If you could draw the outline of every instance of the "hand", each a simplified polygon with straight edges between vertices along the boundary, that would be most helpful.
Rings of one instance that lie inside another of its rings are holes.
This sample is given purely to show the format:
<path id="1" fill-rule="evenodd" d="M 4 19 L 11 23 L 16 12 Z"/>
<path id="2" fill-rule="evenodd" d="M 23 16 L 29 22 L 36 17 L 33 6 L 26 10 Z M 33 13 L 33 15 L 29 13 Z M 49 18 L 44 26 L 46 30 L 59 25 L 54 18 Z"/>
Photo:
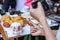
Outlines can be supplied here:
<path id="1" fill-rule="evenodd" d="M 44 36 L 44 34 L 43 29 L 39 27 L 39 26 L 35 24 L 30 21 L 28 21 L 30 26 L 32 27 L 30 27 L 31 31 L 30 29 L 31 33 L 31 35 L 34 36 L 41 36 L 39 35 Z"/>
<path id="2" fill-rule="evenodd" d="M 32 5 L 30 8 L 30 12 L 32 13 L 30 13 L 32 17 L 33 17 L 39 21 L 40 20 L 44 19 L 45 17 L 44 11 L 42 6 L 40 2 L 38 2 L 38 7 L 36 9 L 32 8 Z"/>
<path id="3" fill-rule="evenodd" d="M 34 36 L 44 36 L 42 32 L 42 29 L 34 28 L 32 25 L 31 27 L 31 35 Z"/>

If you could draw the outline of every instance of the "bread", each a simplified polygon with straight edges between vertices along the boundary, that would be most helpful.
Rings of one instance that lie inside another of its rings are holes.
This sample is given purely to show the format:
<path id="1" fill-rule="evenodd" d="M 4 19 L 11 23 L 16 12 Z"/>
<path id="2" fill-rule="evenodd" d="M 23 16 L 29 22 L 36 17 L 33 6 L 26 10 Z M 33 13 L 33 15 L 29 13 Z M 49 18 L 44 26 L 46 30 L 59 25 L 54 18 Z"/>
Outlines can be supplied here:
<path id="1" fill-rule="evenodd" d="M 3 22 L 11 20 L 10 16 L 7 15 L 3 15 L 1 19 L 2 19 Z"/>
<path id="2" fill-rule="evenodd" d="M 4 22 L 3 25 L 4 27 L 9 28 L 10 26 L 11 25 L 7 22 Z"/>
<path id="3" fill-rule="evenodd" d="M 25 26 L 27 22 L 26 23 L 26 19 L 21 16 L 10 17 L 9 15 L 3 15 L 2 18 L 3 23 L 4 21 L 4 25 L 8 26 L 10 25 L 7 25 L 7 23 L 11 25 L 13 22 L 17 22 L 21 24 L 23 26 Z"/>

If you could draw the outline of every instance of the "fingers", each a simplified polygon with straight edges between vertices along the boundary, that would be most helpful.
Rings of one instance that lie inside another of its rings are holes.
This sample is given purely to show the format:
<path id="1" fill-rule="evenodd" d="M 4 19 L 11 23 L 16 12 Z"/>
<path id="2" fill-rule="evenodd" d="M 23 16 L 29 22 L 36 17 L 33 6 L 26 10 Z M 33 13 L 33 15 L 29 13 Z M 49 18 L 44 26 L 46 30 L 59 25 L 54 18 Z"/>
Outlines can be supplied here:
<path id="1" fill-rule="evenodd" d="M 30 27 L 30 31 L 32 36 L 39 36 L 41 34 L 41 30 L 37 28 L 39 27 L 33 23 L 32 22 L 33 26 Z"/>
<path id="2" fill-rule="evenodd" d="M 27 20 L 29 25 L 32 26 L 33 26 L 32 22 L 28 20 Z"/>
<path id="3" fill-rule="evenodd" d="M 32 36 L 37 36 L 41 35 L 41 31 L 40 30 L 36 30 L 32 32 L 31 33 Z"/>
<path id="4" fill-rule="evenodd" d="M 37 32 L 37 29 L 33 29 L 32 28 L 31 33 L 33 33 Z"/>
<path id="5" fill-rule="evenodd" d="M 31 34 L 37 32 L 38 29 L 33 27 L 31 27 L 31 32 L 30 30 Z"/>
<path id="6" fill-rule="evenodd" d="M 39 26 L 30 21 L 28 21 L 30 26 L 34 26 L 32 27 L 37 28 Z"/>

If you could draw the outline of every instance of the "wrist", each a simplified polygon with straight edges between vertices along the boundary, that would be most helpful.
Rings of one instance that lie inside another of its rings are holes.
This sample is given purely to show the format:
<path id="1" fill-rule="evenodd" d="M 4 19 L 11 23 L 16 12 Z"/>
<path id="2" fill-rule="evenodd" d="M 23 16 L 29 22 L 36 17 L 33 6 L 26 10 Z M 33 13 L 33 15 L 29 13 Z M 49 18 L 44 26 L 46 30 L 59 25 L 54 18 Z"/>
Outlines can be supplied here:
<path id="1" fill-rule="evenodd" d="M 48 24 L 46 18 L 42 18 L 40 19 L 39 20 L 40 24 L 44 27 L 42 28 L 47 27 L 48 27 Z"/>

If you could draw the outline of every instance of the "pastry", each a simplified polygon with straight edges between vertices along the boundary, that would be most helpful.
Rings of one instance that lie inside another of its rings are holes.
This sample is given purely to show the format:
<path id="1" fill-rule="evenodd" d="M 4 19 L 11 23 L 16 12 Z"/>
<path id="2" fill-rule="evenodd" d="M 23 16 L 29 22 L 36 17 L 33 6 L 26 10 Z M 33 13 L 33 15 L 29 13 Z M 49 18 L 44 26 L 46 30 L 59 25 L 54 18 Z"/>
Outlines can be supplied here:
<path id="1" fill-rule="evenodd" d="M 11 25 L 7 22 L 4 22 L 3 25 L 4 27 L 9 28 L 10 26 Z"/>

